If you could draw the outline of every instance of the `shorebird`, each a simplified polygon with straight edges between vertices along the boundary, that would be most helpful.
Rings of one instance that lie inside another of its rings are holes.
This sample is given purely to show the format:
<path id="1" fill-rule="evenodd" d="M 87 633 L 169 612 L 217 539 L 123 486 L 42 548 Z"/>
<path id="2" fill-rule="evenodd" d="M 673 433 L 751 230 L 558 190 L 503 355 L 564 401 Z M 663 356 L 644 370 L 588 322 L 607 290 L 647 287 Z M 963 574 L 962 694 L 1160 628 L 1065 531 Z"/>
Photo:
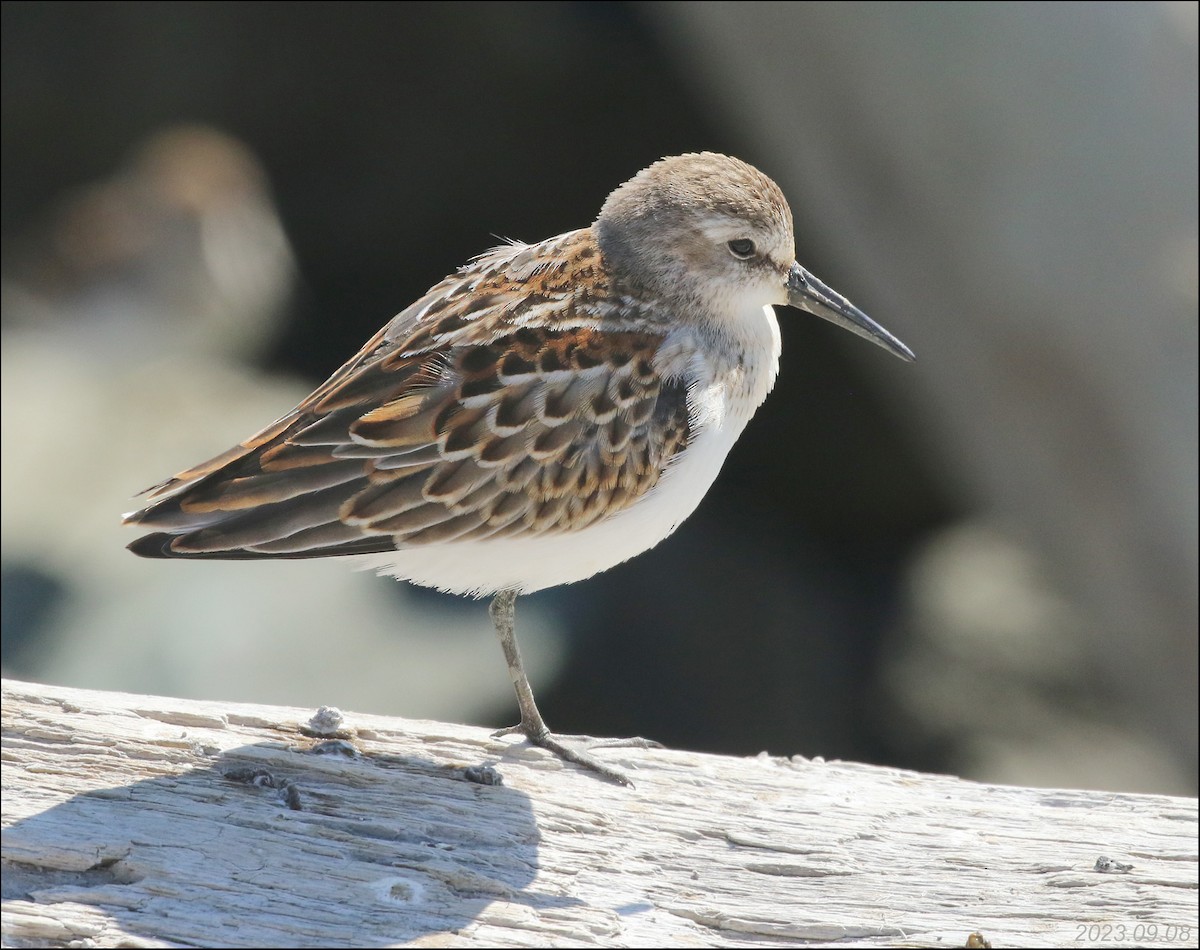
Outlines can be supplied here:
<path id="1" fill-rule="evenodd" d="M 517 596 L 587 578 L 659 544 L 694 510 L 715 479 L 730 449 L 776 381 L 781 344 L 774 306 L 791 305 L 844 327 L 909 361 L 915 357 L 905 345 L 796 262 L 791 211 L 778 185 L 754 167 L 724 154 L 695 153 L 660 159 L 611 192 L 593 224 L 531 245 L 514 242 L 488 251 L 440 282 L 387 323 L 364 347 L 296 408 L 232 449 L 149 490 L 147 505 L 124 520 L 153 530 L 128 546 L 137 555 L 160 558 L 299 558 L 354 555 L 383 574 L 462 595 L 492 596 L 492 616 L 516 691 L 522 721 L 509 731 L 623 785 L 627 776 L 546 728 L 524 670 L 513 626 Z"/>

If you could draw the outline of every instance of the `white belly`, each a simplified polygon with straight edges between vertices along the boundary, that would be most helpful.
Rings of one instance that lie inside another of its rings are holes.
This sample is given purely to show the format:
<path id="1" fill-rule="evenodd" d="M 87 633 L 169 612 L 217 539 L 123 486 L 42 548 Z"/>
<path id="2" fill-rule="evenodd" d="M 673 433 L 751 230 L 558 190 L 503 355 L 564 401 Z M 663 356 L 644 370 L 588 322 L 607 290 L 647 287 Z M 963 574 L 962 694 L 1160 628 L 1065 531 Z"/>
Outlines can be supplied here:
<path id="1" fill-rule="evenodd" d="M 507 588 L 527 593 L 582 580 L 634 557 L 665 539 L 693 512 L 717 476 L 721 466 L 745 423 L 702 430 L 649 493 L 627 509 L 580 531 L 419 547 L 366 558 L 379 572 L 455 593 L 485 596 Z"/>

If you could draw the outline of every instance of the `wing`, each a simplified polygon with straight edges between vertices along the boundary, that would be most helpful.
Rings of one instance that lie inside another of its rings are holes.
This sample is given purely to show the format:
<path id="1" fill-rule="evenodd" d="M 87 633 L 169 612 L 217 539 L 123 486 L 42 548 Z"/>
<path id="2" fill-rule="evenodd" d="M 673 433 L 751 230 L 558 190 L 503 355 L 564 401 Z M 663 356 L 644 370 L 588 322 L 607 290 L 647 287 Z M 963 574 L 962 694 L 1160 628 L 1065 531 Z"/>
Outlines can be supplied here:
<path id="1" fill-rule="evenodd" d="M 686 383 L 656 363 L 664 335 L 646 321 L 636 329 L 612 330 L 615 304 L 590 232 L 582 230 L 539 245 L 497 249 L 435 287 L 377 334 L 355 357 L 290 413 L 233 449 L 150 490 L 149 504 L 125 520 L 156 530 L 129 545 L 142 556 L 230 558 L 307 557 L 383 552 L 421 544 L 580 530 L 629 506 L 649 491 L 688 441 L 689 417 Z"/>

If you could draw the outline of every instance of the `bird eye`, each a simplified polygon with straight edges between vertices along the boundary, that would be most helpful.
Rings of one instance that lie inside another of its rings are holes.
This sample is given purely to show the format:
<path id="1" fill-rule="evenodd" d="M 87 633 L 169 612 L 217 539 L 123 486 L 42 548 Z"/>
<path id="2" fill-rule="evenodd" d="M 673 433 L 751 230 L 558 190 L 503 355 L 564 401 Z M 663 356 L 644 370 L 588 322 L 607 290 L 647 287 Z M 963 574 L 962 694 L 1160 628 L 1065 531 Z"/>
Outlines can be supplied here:
<path id="1" fill-rule="evenodd" d="M 727 245 L 733 256 L 741 260 L 747 260 L 755 256 L 756 252 L 756 247 L 754 241 L 744 238 L 729 241 Z"/>

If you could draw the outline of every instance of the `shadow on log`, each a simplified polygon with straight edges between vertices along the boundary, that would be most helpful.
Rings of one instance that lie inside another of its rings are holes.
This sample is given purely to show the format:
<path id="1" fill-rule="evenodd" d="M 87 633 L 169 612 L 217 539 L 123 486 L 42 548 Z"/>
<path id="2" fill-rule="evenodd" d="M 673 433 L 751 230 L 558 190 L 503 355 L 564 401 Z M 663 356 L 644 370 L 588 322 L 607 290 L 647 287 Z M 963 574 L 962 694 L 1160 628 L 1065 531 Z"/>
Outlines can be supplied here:
<path id="1" fill-rule="evenodd" d="M 837 940 L 839 946 L 964 945 L 972 935 L 1003 945 L 1075 946 L 1126 941 L 1144 946 L 1193 944 L 1197 935 L 1197 807 L 1194 799 L 990 786 L 887 768 L 765 756 L 741 759 L 666 750 L 603 751 L 634 777 L 636 789 L 618 788 L 513 739 L 496 740 L 480 728 L 352 714 L 341 725 L 309 727 L 310 711 L 96 692 L 5 681 L 3 694 L 4 934 L 5 946 L 95 945 L 315 946 L 796 945 Z"/>

